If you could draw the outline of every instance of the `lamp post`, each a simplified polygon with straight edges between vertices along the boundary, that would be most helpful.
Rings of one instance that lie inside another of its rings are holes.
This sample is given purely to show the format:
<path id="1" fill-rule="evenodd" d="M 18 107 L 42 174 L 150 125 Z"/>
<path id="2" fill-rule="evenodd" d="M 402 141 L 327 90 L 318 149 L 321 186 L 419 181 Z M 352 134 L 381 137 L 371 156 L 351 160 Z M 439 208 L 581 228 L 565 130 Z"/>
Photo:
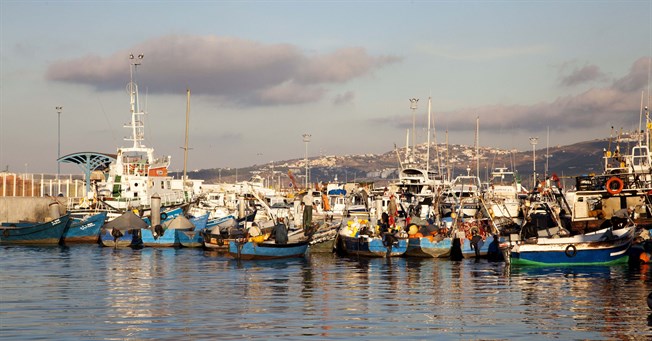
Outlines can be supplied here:
<path id="1" fill-rule="evenodd" d="M 537 182 L 536 179 L 537 178 L 536 173 L 536 160 L 535 147 L 538 141 L 538 137 L 530 137 L 529 139 L 533 149 L 533 189 L 532 187 L 533 191 L 536 187 Z"/>
<path id="2" fill-rule="evenodd" d="M 60 164 L 59 159 L 61 155 L 60 154 L 60 119 L 63 107 L 61 106 L 56 106 L 55 108 L 57 112 L 58 116 L 58 144 L 57 171 L 57 180 L 60 174 Z"/>
<path id="3" fill-rule="evenodd" d="M 417 103 L 420 99 L 414 98 L 409 99 L 410 103 L 410 108 L 413 112 L 413 119 L 412 140 L 412 157 L 414 157 L 416 145 L 415 142 L 416 131 L 415 124 L 415 114 L 417 107 Z"/>
<path id="4" fill-rule="evenodd" d="M 305 144 L 305 186 L 306 190 L 308 189 L 309 177 L 309 173 L 308 158 L 307 154 L 308 148 L 308 143 L 310 142 L 311 134 L 305 133 L 301 136 L 303 137 L 303 141 Z"/>

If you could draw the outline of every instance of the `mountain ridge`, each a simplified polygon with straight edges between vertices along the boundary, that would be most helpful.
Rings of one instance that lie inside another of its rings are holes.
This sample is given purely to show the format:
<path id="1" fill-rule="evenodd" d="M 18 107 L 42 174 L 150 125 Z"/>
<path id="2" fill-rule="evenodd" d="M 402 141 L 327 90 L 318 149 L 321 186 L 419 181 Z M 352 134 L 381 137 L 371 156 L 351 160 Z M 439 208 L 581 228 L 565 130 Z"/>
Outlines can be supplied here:
<path id="1" fill-rule="evenodd" d="M 603 138 L 562 146 L 557 146 L 531 151 L 506 150 L 489 147 L 479 147 L 480 161 L 479 166 L 481 180 L 486 180 L 492 170 L 498 167 L 504 167 L 519 173 L 525 184 L 531 183 L 533 176 L 533 156 L 536 157 L 536 169 L 539 179 L 543 179 L 544 174 L 556 174 L 560 177 L 568 179 L 591 173 L 601 173 L 603 166 L 602 156 L 605 150 L 614 148 L 618 144 L 607 138 Z M 405 156 L 405 149 L 395 149 L 382 154 L 334 155 L 309 157 L 309 174 L 310 182 L 334 182 L 367 181 L 382 184 L 397 180 L 399 167 L 399 154 L 402 160 Z M 247 180 L 256 174 L 266 179 L 269 186 L 291 187 L 291 180 L 287 173 L 292 172 L 299 186 L 305 182 L 305 166 L 304 157 L 239 168 L 211 168 L 187 172 L 190 178 L 203 180 L 207 183 L 234 182 Z M 475 147 L 463 145 L 449 145 L 439 144 L 432 147 L 430 154 L 430 169 L 439 169 L 438 164 L 451 164 L 452 176 L 466 174 L 469 170 L 473 175 L 478 168 L 475 155 Z M 426 143 L 415 146 L 415 156 L 425 163 Z M 621 152 L 625 153 L 634 142 L 630 141 L 619 142 Z M 171 172 L 173 176 L 180 177 L 182 172 Z M 546 173 L 546 158 L 548 165 Z"/>

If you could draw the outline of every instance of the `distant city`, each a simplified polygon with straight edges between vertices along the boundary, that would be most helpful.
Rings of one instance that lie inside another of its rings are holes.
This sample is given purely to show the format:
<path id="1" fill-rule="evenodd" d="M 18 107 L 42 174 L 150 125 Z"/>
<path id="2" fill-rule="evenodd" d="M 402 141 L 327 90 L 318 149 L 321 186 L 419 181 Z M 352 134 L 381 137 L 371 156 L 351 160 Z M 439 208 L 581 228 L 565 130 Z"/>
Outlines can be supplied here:
<path id="1" fill-rule="evenodd" d="M 478 172 L 482 180 L 486 180 L 494 168 L 501 167 L 517 171 L 525 185 L 531 184 L 535 169 L 538 178 L 542 179 L 554 173 L 570 185 L 574 185 L 573 177 L 601 171 L 603 151 L 608 149 L 613 150 L 618 144 L 621 152 L 626 152 L 634 140 L 621 138 L 619 144 L 613 139 L 606 138 L 562 146 L 554 146 L 527 151 L 507 150 L 488 147 L 477 147 L 478 159 L 476 155 L 476 146 L 456 145 L 434 144 L 429 153 L 430 160 L 428 164 L 429 169 L 453 177 L 462 174 Z M 410 155 L 414 155 L 413 160 L 425 166 L 428 153 L 426 143 L 416 146 L 414 153 L 408 148 L 398 148 L 382 154 L 334 155 L 308 156 L 309 182 L 371 182 L 381 186 L 397 179 L 400 163 Z M 255 174 L 265 178 L 269 187 L 284 188 L 291 186 L 291 180 L 287 172 L 291 172 L 300 184 L 305 183 L 306 166 L 304 157 L 240 168 L 216 168 L 188 171 L 189 178 L 202 179 L 209 183 L 234 182 L 247 180 Z M 176 172 L 171 174 L 179 178 L 183 172 Z M 533 156 L 537 160 L 533 164 Z"/>

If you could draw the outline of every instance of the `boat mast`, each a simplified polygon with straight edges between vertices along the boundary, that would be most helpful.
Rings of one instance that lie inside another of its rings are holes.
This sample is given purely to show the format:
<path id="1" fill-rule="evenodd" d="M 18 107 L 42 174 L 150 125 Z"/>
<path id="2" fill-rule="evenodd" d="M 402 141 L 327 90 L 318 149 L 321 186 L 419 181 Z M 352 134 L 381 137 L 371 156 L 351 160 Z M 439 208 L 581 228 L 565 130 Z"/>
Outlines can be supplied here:
<path id="1" fill-rule="evenodd" d="M 187 177 L 187 169 L 188 149 L 188 145 L 189 123 L 190 101 L 190 90 L 191 89 L 187 88 L 187 98 L 186 119 L 185 134 L 184 155 L 184 163 L 183 176 L 183 180 L 184 188 L 186 183 Z"/>
<path id="2" fill-rule="evenodd" d="M 450 181 L 452 177 L 451 170 L 450 160 L 449 153 L 449 144 L 448 135 L 448 131 L 446 128 L 445 135 L 446 155 L 447 180 Z"/>
<path id="3" fill-rule="evenodd" d="M 548 175 L 549 167 L 548 161 L 549 163 L 549 125 L 547 128 L 547 132 L 546 151 L 546 160 L 544 174 L 544 179 L 547 179 Z"/>
<path id="4" fill-rule="evenodd" d="M 479 116 L 477 116 L 476 119 L 476 125 L 475 140 L 475 144 L 476 164 L 476 175 L 479 180 L 480 176 L 480 167 L 479 162 L 480 164 L 479 147 Z"/>
<path id="5" fill-rule="evenodd" d="M 417 104 L 419 100 L 420 99 L 414 98 L 409 99 L 409 100 L 411 104 L 410 107 L 413 113 L 413 118 L 412 139 L 412 148 L 410 164 L 415 162 L 416 146 L 416 122 L 416 114 Z"/>
<path id="6" fill-rule="evenodd" d="M 139 101 L 138 88 L 135 76 L 137 70 L 137 66 L 141 65 L 141 62 L 145 55 L 141 54 L 137 56 L 130 54 L 130 82 L 127 87 L 130 94 L 130 99 L 131 121 L 130 125 L 125 125 L 126 128 L 130 128 L 132 131 L 132 137 L 126 137 L 125 140 L 129 141 L 133 141 L 133 148 L 137 149 L 145 146 L 140 142 L 144 141 L 144 112 L 140 111 Z"/>
<path id="7" fill-rule="evenodd" d="M 426 180 L 430 180 L 429 173 L 430 150 L 430 135 L 431 115 L 431 97 L 429 97 L 428 104 L 428 116 L 427 137 L 427 146 L 426 167 L 426 175 L 428 179 Z"/>

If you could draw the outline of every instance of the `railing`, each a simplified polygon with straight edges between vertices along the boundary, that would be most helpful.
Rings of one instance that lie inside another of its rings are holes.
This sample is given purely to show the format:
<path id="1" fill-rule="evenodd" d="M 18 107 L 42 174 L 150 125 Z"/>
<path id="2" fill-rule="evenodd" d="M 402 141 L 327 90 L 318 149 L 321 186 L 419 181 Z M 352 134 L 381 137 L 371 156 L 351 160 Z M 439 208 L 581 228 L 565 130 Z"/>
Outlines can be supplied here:
<path id="1" fill-rule="evenodd" d="M 0 175 L 0 196 L 7 197 L 16 196 L 29 197 L 62 196 L 65 197 L 85 197 L 85 182 L 82 175 L 71 175 L 73 174 L 61 175 L 52 174 L 12 173 L 2 172 Z"/>

